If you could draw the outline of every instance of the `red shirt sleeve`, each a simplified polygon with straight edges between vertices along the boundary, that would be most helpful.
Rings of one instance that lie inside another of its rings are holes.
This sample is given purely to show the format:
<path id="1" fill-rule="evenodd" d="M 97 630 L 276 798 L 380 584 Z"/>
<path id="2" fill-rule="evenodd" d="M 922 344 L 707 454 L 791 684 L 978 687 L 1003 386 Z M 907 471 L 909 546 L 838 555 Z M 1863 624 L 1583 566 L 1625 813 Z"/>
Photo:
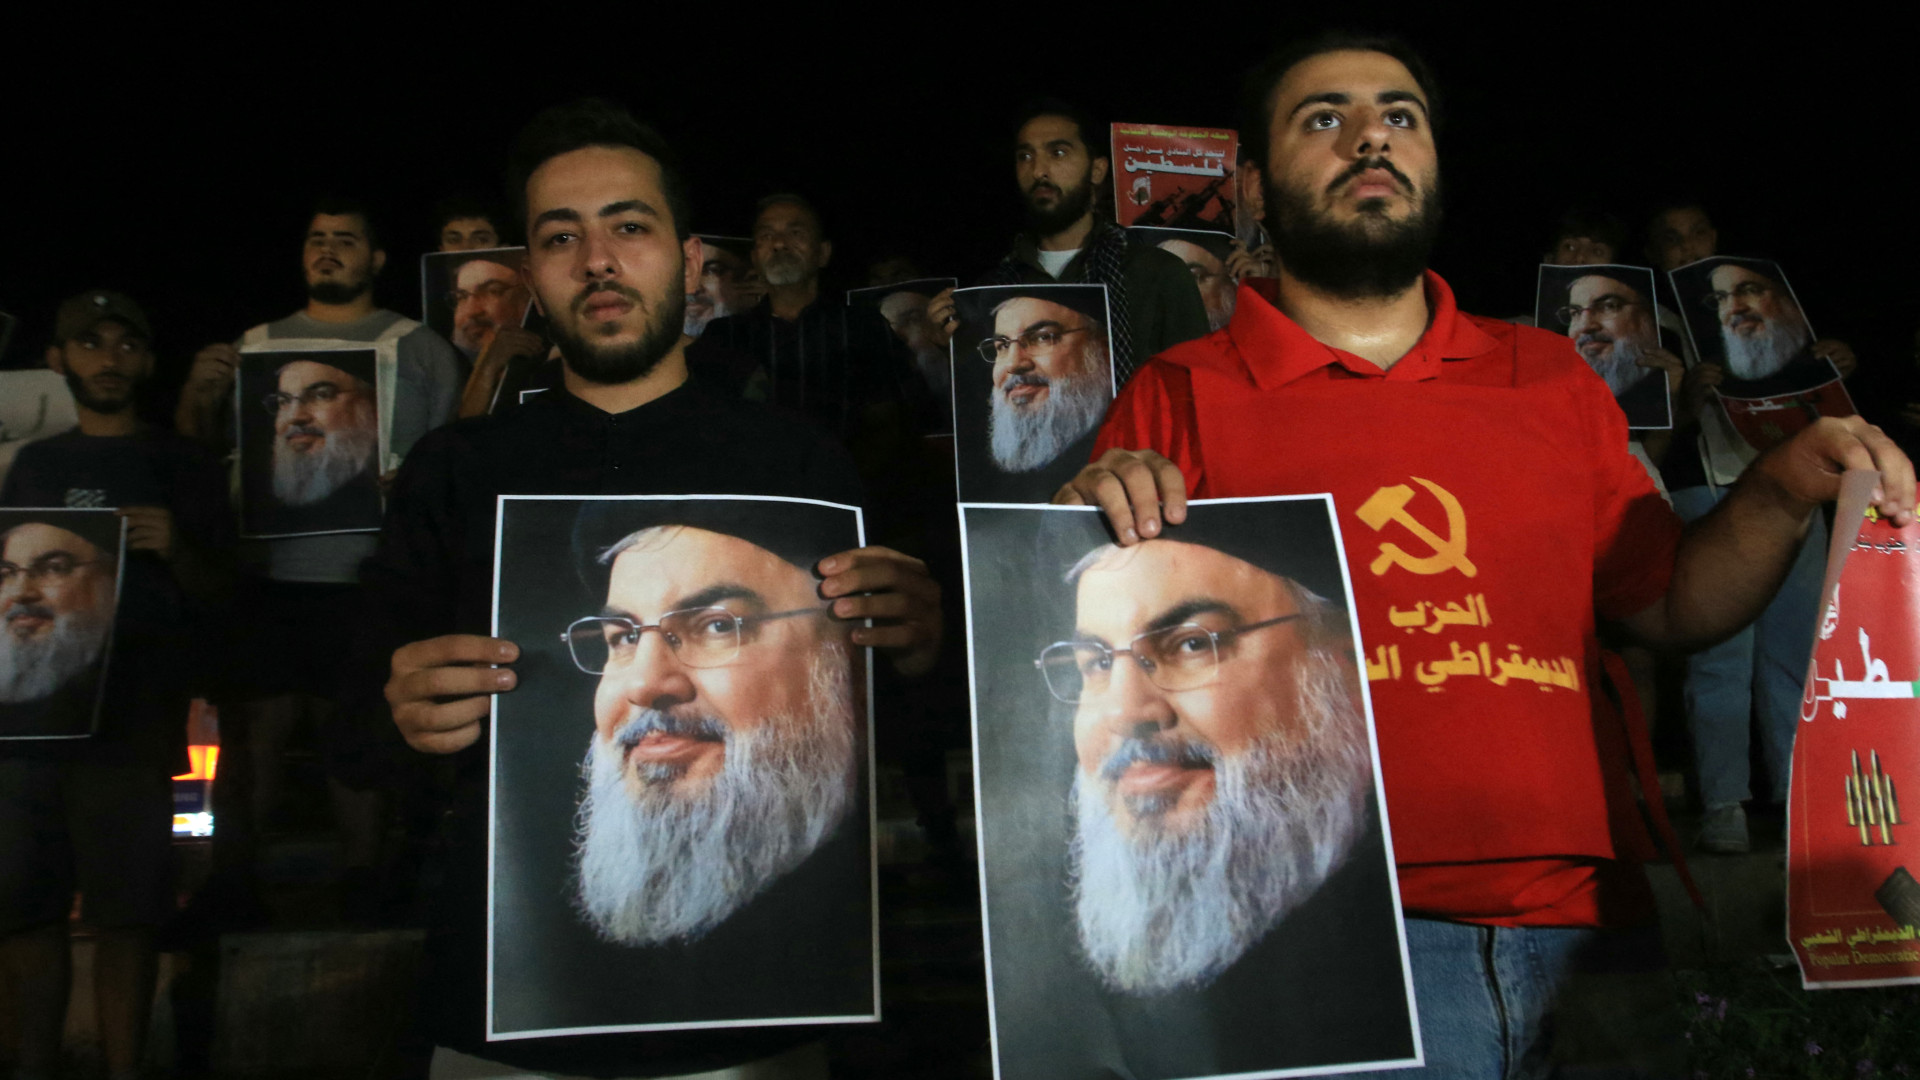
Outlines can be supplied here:
<path id="1" fill-rule="evenodd" d="M 1090 460 L 1096 460 L 1111 449 L 1153 449 L 1178 465 L 1186 481 L 1189 497 L 1204 497 L 1204 466 L 1200 448 L 1189 368 L 1158 360 L 1147 364 L 1134 374 L 1113 403 L 1098 434 Z"/>
<path id="2" fill-rule="evenodd" d="M 1634 615 L 1660 600 L 1669 586 L 1683 524 L 1659 492 L 1642 462 L 1629 452 L 1626 419 L 1603 382 L 1596 377 L 1579 379 L 1576 392 L 1582 415 L 1594 418 L 1589 426 L 1590 452 L 1595 465 L 1594 597 L 1596 613 L 1603 619 L 1618 619 Z"/>

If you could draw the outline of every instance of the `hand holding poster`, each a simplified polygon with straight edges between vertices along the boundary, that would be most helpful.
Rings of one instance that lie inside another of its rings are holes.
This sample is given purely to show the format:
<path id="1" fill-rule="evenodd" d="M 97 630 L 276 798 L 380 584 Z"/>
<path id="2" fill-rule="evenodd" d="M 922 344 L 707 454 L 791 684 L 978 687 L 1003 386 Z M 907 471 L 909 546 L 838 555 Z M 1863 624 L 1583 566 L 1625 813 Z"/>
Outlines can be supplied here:
<path id="1" fill-rule="evenodd" d="M 1105 285 L 996 285 L 955 291 L 954 297 L 959 326 L 951 341 L 955 441 L 959 499 L 963 501 L 1045 502 L 1087 463 L 1095 436 L 1116 391 L 1108 329 L 1111 324 Z"/>
<path id="2" fill-rule="evenodd" d="M 112 509 L 0 509 L 0 740 L 83 738 L 95 732 L 113 638 L 124 553 L 124 520 Z"/>
<path id="3" fill-rule="evenodd" d="M 1715 390 L 1734 431 L 1754 450 L 1763 451 L 1789 438 L 1821 416 L 1854 416 L 1855 408 L 1833 363 L 1811 353 L 1816 335 L 1778 264 L 1770 260 L 1715 256 L 1676 269 L 1668 273 L 1700 362 L 1722 364 L 1727 375 Z"/>
<path id="4" fill-rule="evenodd" d="M 1920 792 L 1920 596 L 1920 527 L 1894 528 L 1865 507 L 1877 473 L 1849 471 L 1836 514 L 1823 607 L 1793 751 L 1789 805 L 1789 936 L 1807 989 L 1920 983 L 1920 884 L 1913 879 L 1920 866 L 1910 843 L 1918 809 L 1901 796 Z"/>
<path id="5" fill-rule="evenodd" d="M 520 644 L 516 690 L 495 698 L 492 716 L 487 1030 L 490 1041 L 591 1033 L 878 1020 L 879 1009 L 872 834 L 868 657 L 816 593 L 815 564 L 864 541 L 859 509 L 805 500 L 726 496 L 508 497 L 499 500 L 493 633 Z"/>
<path id="6" fill-rule="evenodd" d="M 1352 593 L 1327 496 L 1191 502 L 1187 522 L 1130 549 L 1115 548 L 1099 511 L 1080 507 L 962 505 L 983 896 L 996 1076 L 1031 1078 L 1123 1075 L 1141 1078 L 1274 1077 L 1419 1063 L 1419 1041 L 1365 680 L 1357 665 Z"/>
<path id="7" fill-rule="evenodd" d="M 1116 215 L 1119 225 L 1215 230 L 1232 236 L 1235 230 L 1237 133 L 1233 130 L 1116 123 L 1111 126 Z"/>
<path id="8" fill-rule="evenodd" d="M 1612 390 L 1632 430 L 1672 428 L 1670 393 L 1678 379 L 1681 362 L 1662 342 L 1655 303 L 1655 275 L 1650 268 L 1609 264 L 1576 266 L 1542 265 L 1539 269 L 1534 325 L 1569 336 L 1578 352 Z"/>
<path id="9" fill-rule="evenodd" d="M 373 348 L 257 351 L 243 348 L 234 404 L 240 427 L 241 535 L 254 538 L 379 530 L 382 514 L 379 465 L 383 458 L 381 411 L 389 405 L 380 399 L 377 353 Z"/>

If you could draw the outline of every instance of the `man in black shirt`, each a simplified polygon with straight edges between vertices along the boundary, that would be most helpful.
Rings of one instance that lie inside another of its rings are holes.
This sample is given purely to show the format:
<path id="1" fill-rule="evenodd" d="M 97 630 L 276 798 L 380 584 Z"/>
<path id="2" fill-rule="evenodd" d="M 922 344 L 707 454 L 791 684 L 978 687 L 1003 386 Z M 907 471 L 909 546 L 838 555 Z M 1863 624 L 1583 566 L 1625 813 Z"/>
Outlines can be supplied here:
<path id="1" fill-rule="evenodd" d="M 858 504 L 860 482 L 845 452 L 800 418 L 750 403 L 726 400 L 688 382 L 681 337 L 686 281 L 700 273 L 701 243 L 689 235 L 685 185 L 670 149 L 652 131 L 605 102 L 584 102 L 544 113 L 521 135 L 512 161 L 529 228 L 528 281 L 563 353 L 562 383 L 509 413 L 457 423 L 423 438 L 397 478 L 379 551 L 364 571 L 372 601 L 363 647 L 392 658 L 385 694 L 396 729 L 416 751 L 453 755 L 459 771 L 447 842 L 448 862 L 429 945 L 427 1020 L 442 1075 L 515 1075 L 522 1069 L 604 1077 L 680 1075 L 767 1059 L 803 1045 L 808 1034 L 776 1027 L 637 1036 L 624 1035 L 484 1041 L 487 757 L 480 741 L 492 694 L 513 689 L 518 645 L 485 635 L 490 624 L 496 503 L 499 494 L 770 494 Z M 832 555 L 813 568 L 837 618 L 877 621 L 851 630 L 850 641 L 886 652 L 899 675 L 916 676 L 932 667 L 941 640 L 938 591 L 917 559 L 872 547 Z M 662 984 L 644 990 L 668 996 L 677 988 Z"/>
<path id="2" fill-rule="evenodd" d="M 0 977 L 13 983 L 21 1017 L 23 1075 L 52 1074 L 60 1046 L 70 975 L 67 918 L 76 886 L 85 898 L 84 916 L 98 931 L 93 974 L 105 1060 L 113 1077 L 136 1075 L 156 976 L 152 931 L 171 914 L 171 776 L 185 770 L 184 734 L 190 696 L 197 687 L 196 611 L 218 599 L 231 575 L 232 529 L 224 471 L 212 453 L 189 439 L 147 426 L 136 414 L 136 398 L 155 367 L 148 320 L 134 301 L 111 291 L 93 290 L 70 299 L 59 310 L 47 367 L 64 374 L 76 402 L 79 427 L 23 447 L 0 493 L 0 505 L 15 507 L 115 507 L 127 521 L 125 566 L 100 724 L 92 739 L 0 744 L 0 912 Z"/>

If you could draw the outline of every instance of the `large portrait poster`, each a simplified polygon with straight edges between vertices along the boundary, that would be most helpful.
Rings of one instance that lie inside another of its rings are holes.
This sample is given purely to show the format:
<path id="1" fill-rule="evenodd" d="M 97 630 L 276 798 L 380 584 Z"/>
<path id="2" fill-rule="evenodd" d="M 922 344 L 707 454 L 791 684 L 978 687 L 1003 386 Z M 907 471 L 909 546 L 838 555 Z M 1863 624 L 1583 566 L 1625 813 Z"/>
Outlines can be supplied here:
<path id="1" fill-rule="evenodd" d="M 996 1077 L 1275 1077 L 1420 1064 L 1419 1038 L 1366 683 L 1358 664 L 1352 594 L 1328 496 L 1195 501 L 1185 523 L 1131 549 L 1115 548 L 1099 511 L 1081 507 L 962 505 L 979 841 Z"/>
<path id="2" fill-rule="evenodd" d="M 1654 351 L 1665 348 L 1657 315 L 1654 270 L 1643 267 L 1608 264 L 1577 266 L 1543 265 L 1539 268 L 1534 325 L 1567 336 L 1581 356 L 1610 387 L 1632 430 L 1669 429 L 1673 426 L 1667 375 L 1661 368 L 1642 366 L 1641 361 Z"/>
<path id="3" fill-rule="evenodd" d="M 1894 528 L 1864 507 L 1877 473 L 1849 473 L 1836 513 L 1824 602 L 1793 750 L 1789 804 L 1788 934 L 1807 988 L 1833 988 L 1920 983 L 1920 882 L 1914 880 L 1920 861 L 1912 855 L 1917 808 L 1906 797 L 1920 791 L 1920 545 L 1920 527 Z"/>
<path id="4" fill-rule="evenodd" d="M 487 1029 L 490 1041 L 596 1033 L 879 1020 L 869 660 L 817 592 L 817 561 L 863 544 L 858 508 L 804 500 L 735 496 L 500 497 L 497 521 L 494 632 L 521 645 L 517 689 L 496 697 L 492 714 Z"/>
<path id="5" fill-rule="evenodd" d="M 525 325 L 532 299 L 520 273 L 527 249 L 522 246 L 468 251 L 428 253 L 421 258 L 423 321 L 457 348 L 470 366 L 484 350 L 501 327 Z"/>
<path id="6" fill-rule="evenodd" d="M 241 535 L 249 539 L 379 530 L 383 511 L 379 464 L 385 459 L 377 349 L 371 348 L 242 350 L 234 405 L 239 422 L 240 507 Z"/>
<path id="7" fill-rule="evenodd" d="M 111 652 L 124 557 L 124 520 L 113 509 L 0 509 L 0 740 L 44 740 L 84 738 L 96 732 Z"/>
<path id="8" fill-rule="evenodd" d="M 1232 235 L 1236 228 L 1236 169 L 1238 158 L 1238 137 L 1234 130 L 1116 122 L 1111 126 L 1112 164 L 1118 225 L 1214 230 Z"/>
<path id="9" fill-rule="evenodd" d="M 1101 423 L 1117 391 L 1109 337 L 1110 313 L 1105 285 L 996 285 L 957 290 L 954 296 L 959 327 L 951 340 L 954 430 L 959 500 L 965 502 L 1046 502 L 1087 463 Z"/>
<path id="10" fill-rule="evenodd" d="M 1816 337 L 1780 266 L 1771 260 L 1715 255 L 1668 272 L 1690 337 L 1701 360 L 1725 366 L 1727 376 L 1715 390 L 1732 427 L 1755 451 L 1763 451 L 1793 436 L 1821 416 L 1848 416 L 1857 412 L 1832 362 L 1811 353 Z"/>
<path id="11" fill-rule="evenodd" d="M 916 369 L 937 401 L 945 403 L 951 396 L 951 369 L 949 347 L 939 343 L 939 330 L 925 315 L 932 298 L 941 292 L 958 286 L 957 278 L 916 278 L 891 284 L 850 290 L 846 295 L 849 306 L 869 307 L 877 311 L 913 356 Z M 951 413 L 942 407 L 937 418 L 929 417 L 937 426 L 928 435 L 951 435 Z"/>
<path id="12" fill-rule="evenodd" d="M 1127 235 L 1130 244 L 1157 247 L 1182 260 L 1193 277 L 1208 316 L 1210 330 L 1221 330 L 1232 318 L 1239 286 L 1228 267 L 1234 237 L 1226 233 L 1207 230 L 1142 227 L 1129 228 Z"/>

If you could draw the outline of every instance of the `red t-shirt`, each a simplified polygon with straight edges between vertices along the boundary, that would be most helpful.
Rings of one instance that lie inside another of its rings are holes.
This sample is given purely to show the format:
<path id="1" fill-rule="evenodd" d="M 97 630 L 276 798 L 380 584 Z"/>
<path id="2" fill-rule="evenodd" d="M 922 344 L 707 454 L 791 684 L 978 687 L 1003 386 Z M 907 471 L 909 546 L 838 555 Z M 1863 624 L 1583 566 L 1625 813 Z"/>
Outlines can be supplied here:
<path id="1" fill-rule="evenodd" d="M 1352 576 L 1404 905 L 1410 913 L 1497 925 L 1619 925 L 1647 917 L 1651 898 L 1634 861 L 1651 853 L 1627 777 L 1628 750 L 1622 727 L 1599 681 L 1596 617 L 1620 618 L 1645 609 L 1666 593 L 1681 525 L 1627 447 L 1626 423 L 1609 390 L 1562 336 L 1460 313 L 1447 283 L 1430 272 L 1425 281 L 1433 322 L 1412 350 L 1388 370 L 1317 341 L 1252 290 L 1242 287 L 1229 327 L 1161 354 L 1135 373 L 1109 412 L 1094 450 L 1153 448 L 1180 465 L 1193 498 L 1331 492 Z"/>

